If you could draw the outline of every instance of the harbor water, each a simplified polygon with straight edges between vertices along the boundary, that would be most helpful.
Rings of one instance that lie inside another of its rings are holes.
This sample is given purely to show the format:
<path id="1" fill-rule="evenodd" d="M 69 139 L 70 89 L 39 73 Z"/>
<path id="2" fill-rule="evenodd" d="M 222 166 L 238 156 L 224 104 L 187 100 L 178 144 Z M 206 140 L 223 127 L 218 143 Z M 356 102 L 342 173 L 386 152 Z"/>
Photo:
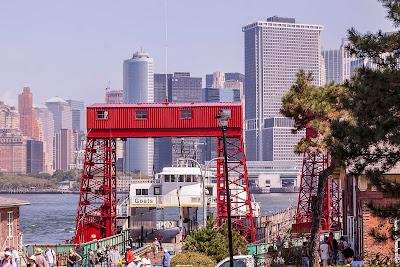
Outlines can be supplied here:
<path id="1" fill-rule="evenodd" d="M 8 196 L 14 198 L 29 201 L 31 205 L 21 207 L 21 227 L 24 234 L 24 244 L 46 243 L 50 244 L 61 243 L 73 237 L 75 229 L 75 219 L 79 194 L 14 194 Z M 298 193 L 274 193 L 270 194 L 261 194 L 255 195 L 256 201 L 260 203 L 262 215 L 266 215 L 289 207 L 297 204 Z M 172 209 L 158 211 L 157 218 L 160 220 L 177 220 L 177 215 L 176 210 Z M 199 218 L 200 221 L 201 211 Z"/>

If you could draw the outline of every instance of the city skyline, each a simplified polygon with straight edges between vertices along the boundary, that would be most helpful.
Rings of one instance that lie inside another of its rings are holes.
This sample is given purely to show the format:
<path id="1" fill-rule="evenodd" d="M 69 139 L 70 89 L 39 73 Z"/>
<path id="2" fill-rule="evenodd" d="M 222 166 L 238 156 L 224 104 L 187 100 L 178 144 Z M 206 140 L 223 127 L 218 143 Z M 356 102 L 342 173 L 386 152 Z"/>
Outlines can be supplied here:
<path id="1" fill-rule="evenodd" d="M 5 26 L 0 31 L 4 40 L 0 46 L 0 57 L 4 59 L 0 67 L 5 79 L 0 80 L 0 98 L 10 105 L 16 105 L 18 91 L 24 86 L 30 86 L 35 95 L 35 104 L 44 103 L 50 95 L 57 95 L 65 99 L 73 98 L 84 101 L 88 104 L 103 101 L 103 90 L 109 80 L 113 89 L 122 89 L 122 71 L 121 62 L 141 47 L 154 56 L 156 73 L 165 72 L 165 32 L 164 1 L 139 2 L 134 4 L 125 2 L 118 6 L 97 2 L 95 6 L 88 3 L 79 3 L 79 10 L 76 3 L 64 4 L 45 1 L 38 3 L 27 3 L 21 8 L 16 9 L 17 3 L 1 3 L 4 14 L 0 20 Z M 359 0 L 349 3 L 343 0 L 332 3 L 306 2 L 310 9 L 300 8 L 306 1 L 298 1 L 291 3 L 284 1 L 263 3 L 262 1 L 242 1 L 233 5 L 226 1 L 215 3 L 210 1 L 194 2 L 168 1 L 167 11 L 168 33 L 168 73 L 187 70 L 194 76 L 202 77 L 214 70 L 244 72 L 243 56 L 244 52 L 241 27 L 249 23 L 275 15 L 286 17 L 294 17 L 300 23 L 323 25 L 322 41 L 323 49 L 336 49 L 346 34 L 346 29 L 353 26 L 361 31 L 381 28 L 385 31 L 389 31 L 393 28 L 385 18 L 384 10 L 376 0 Z M 200 14 L 207 13 L 207 19 L 193 19 L 193 13 Z M 146 12 L 131 12 L 139 9 L 152 11 L 153 16 L 148 16 Z M 339 16 L 326 16 L 327 9 L 332 14 L 342 14 Z M 211 50 L 209 39 L 213 40 Z M 193 10 L 193 12 L 183 12 L 183 10 Z"/>

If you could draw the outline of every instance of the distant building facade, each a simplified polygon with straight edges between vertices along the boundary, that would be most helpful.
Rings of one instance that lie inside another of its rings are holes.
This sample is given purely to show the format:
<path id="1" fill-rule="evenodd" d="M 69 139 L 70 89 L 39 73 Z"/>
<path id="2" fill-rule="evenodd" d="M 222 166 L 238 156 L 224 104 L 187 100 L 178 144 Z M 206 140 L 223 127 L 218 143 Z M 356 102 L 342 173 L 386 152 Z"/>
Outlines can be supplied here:
<path id="1" fill-rule="evenodd" d="M 27 174 L 35 174 L 42 173 L 44 170 L 44 149 L 43 142 L 38 140 L 27 140 L 26 144 L 27 144 L 26 152 L 27 160 L 26 158 L 27 166 L 26 170 Z"/>
<path id="2" fill-rule="evenodd" d="M 115 104 L 124 103 L 124 91 L 122 90 L 114 90 L 106 89 L 106 100 L 105 98 L 106 103 L 111 104 Z"/>
<path id="3" fill-rule="evenodd" d="M 343 39 L 339 49 L 330 50 L 326 50 L 322 51 L 322 55 L 324 60 L 326 77 L 326 83 L 333 82 L 338 84 L 342 84 L 347 80 L 351 78 L 351 70 L 352 62 L 358 60 L 353 56 L 352 56 L 348 50 L 349 41 Z"/>
<path id="4" fill-rule="evenodd" d="M 82 132 L 86 132 L 86 113 L 85 108 L 84 101 L 76 100 L 66 100 L 69 105 L 71 109 L 71 113 L 72 127 L 73 130 L 79 133 Z"/>
<path id="5" fill-rule="evenodd" d="M 47 173 L 52 174 L 54 170 L 54 158 L 53 160 L 54 152 L 54 143 L 53 145 L 54 139 L 54 117 L 52 113 L 45 105 L 41 107 L 36 107 L 35 112 L 37 117 L 40 121 L 42 125 L 43 133 L 43 138 L 39 140 L 43 141 L 44 157 L 44 171 Z"/>
<path id="6" fill-rule="evenodd" d="M 245 47 L 245 110 L 246 128 L 245 139 L 247 160 L 253 160 L 264 161 L 266 155 L 274 155 L 274 146 L 267 145 L 265 141 L 274 138 L 274 142 L 284 142 L 291 132 L 288 127 L 284 133 L 279 130 L 271 129 L 266 124 L 269 118 L 282 118 L 280 111 L 282 104 L 281 99 L 290 88 L 296 78 L 297 73 L 301 69 L 313 73 L 314 77 L 313 85 L 320 86 L 321 43 L 320 36 L 323 27 L 318 25 L 304 24 L 297 24 L 293 18 L 270 17 L 265 21 L 258 21 L 247 25 L 243 27 Z M 288 140 L 283 153 L 291 156 L 290 161 L 295 165 L 302 158 L 293 153 L 294 147 L 304 134 L 300 132 Z M 273 132 L 282 132 L 281 136 L 277 135 L 273 136 Z"/>
<path id="7" fill-rule="evenodd" d="M 18 97 L 18 111 L 20 115 L 20 130 L 24 136 L 33 137 L 39 139 L 39 130 L 37 122 L 33 108 L 33 97 L 31 91 L 29 87 L 24 87 L 22 93 Z"/>
<path id="8" fill-rule="evenodd" d="M 20 128 L 20 117 L 18 111 L 13 107 L 5 104 L 4 102 L 0 101 L 0 129 L 6 129 L 19 130 Z"/>
<path id="9" fill-rule="evenodd" d="M 322 55 L 324 59 L 325 68 L 326 76 L 326 83 L 334 82 L 340 84 L 342 83 L 341 70 L 341 65 L 340 61 L 341 55 L 339 48 L 335 50 L 326 50 L 322 51 Z"/>
<path id="10" fill-rule="evenodd" d="M 26 151 L 27 143 L 26 137 L 22 135 L 19 131 L 11 130 L 2 130 L 0 133 L 0 172 L 8 174 L 26 174 L 27 168 L 27 160 Z"/>
<path id="11" fill-rule="evenodd" d="M 70 129 L 60 129 L 60 131 L 59 132 L 55 134 L 54 141 L 54 162 L 55 170 L 69 170 L 73 160 L 73 144 L 72 135 L 73 131 Z"/>
<path id="12" fill-rule="evenodd" d="M 189 72 L 174 72 L 173 76 L 171 77 L 168 95 L 170 102 L 184 102 L 188 103 L 195 102 L 202 102 L 202 77 L 192 77 Z M 176 160 L 181 157 L 194 157 L 198 161 L 203 162 L 201 150 L 196 151 L 195 146 L 203 144 L 205 140 L 195 137 L 197 138 L 171 138 L 172 146 L 172 163 L 176 163 Z"/>
<path id="13" fill-rule="evenodd" d="M 136 52 L 131 59 L 125 60 L 123 64 L 123 79 L 124 101 L 126 103 L 150 103 L 154 102 L 154 83 L 153 60 L 148 53 L 142 52 Z M 126 171 L 139 172 L 149 175 L 153 175 L 154 163 L 154 140 L 151 138 L 130 138 L 125 143 L 125 160 L 124 165 Z"/>

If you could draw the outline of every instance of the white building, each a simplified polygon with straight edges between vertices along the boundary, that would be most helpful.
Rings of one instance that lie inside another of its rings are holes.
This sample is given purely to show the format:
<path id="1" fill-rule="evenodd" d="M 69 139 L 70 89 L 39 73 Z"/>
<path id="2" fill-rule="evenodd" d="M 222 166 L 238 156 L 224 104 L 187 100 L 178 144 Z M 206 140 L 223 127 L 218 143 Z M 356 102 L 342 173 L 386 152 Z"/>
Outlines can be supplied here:
<path id="1" fill-rule="evenodd" d="M 293 18 L 270 17 L 265 21 L 258 21 L 247 25 L 243 27 L 245 46 L 245 108 L 246 130 L 245 136 L 246 148 L 246 155 L 248 160 L 267 160 L 266 155 L 273 155 L 269 160 L 280 161 L 274 155 L 282 154 L 288 155 L 293 164 L 300 161 L 301 157 L 293 153 L 293 148 L 302 137 L 304 133 L 299 133 L 286 140 L 291 133 L 290 129 L 280 129 L 278 134 L 274 135 L 275 129 L 268 130 L 265 124 L 266 120 L 277 117 L 282 117 L 280 110 L 282 104 L 281 99 L 289 90 L 296 78 L 297 73 L 302 69 L 308 72 L 312 72 L 314 77 L 314 85 L 320 85 L 321 42 L 320 35 L 323 27 L 319 25 L 305 24 L 297 24 Z M 264 139 L 272 139 L 272 144 L 283 142 L 287 143 L 278 154 L 273 149 L 277 146 L 265 145 Z M 271 125 L 273 129 L 279 125 Z"/>
<path id="2" fill-rule="evenodd" d="M 149 103 L 154 102 L 154 83 L 153 60 L 148 53 L 140 52 L 136 52 L 131 59 L 125 60 L 123 66 L 123 86 L 125 103 Z M 124 165 L 126 171 L 130 171 L 139 172 L 149 176 L 153 174 L 154 158 L 154 140 L 151 138 L 133 138 L 126 141 L 125 160 Z"/>
<path id="3" fill-rule="evenodd" d="M 52 112 L 45 106 L 41 106 L 39 107 L 35 107 L 35 110 L 37 118 L 39 119 L 42 124 L 43 134 L 43 141 L 45 154 L 44 159 L 45 163 L 45 172 L 52 174 L 54 170 L 53 161 L 53 155 L 54 147 L 53 149 L 54 127 L 54 117 Z"/>

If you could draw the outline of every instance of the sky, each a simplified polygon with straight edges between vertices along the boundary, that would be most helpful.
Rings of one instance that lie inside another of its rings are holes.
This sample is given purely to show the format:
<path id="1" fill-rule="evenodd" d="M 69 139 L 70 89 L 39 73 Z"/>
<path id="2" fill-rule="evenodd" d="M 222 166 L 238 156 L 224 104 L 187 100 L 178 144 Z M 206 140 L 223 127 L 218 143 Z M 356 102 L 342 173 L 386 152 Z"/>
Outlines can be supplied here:
<path id="1" fill-rule="evenodd" d="M 322 45 L 324 49 L 337 49 L 348 28 L 354 27 L 361 32 L 381 30 L 388 31 L 394 30 L 391 24 L 385 17 L 385 12 L 377 0 L 169 0 L 121 0 L 117 1 L 99 0 L 70 0 L 66 1 L 42 0 L 28 1 L 14 0 L 12 1 L 0 1 L 0 100 L 15 106 L 17 97 L 25 85 L 31 87 L 35 104 L 42 104 L 52 96 L 59 96 L 65 99 L 85 100 L 85 105 L 104 101 L 104 89 L 109 81 L 112 89 L 122 89 L 122 66 L 123 60 L 130 58 L 134 52 L 142 49 L 147 52 L 154 58 L 155 72 L 165 72 L 165 46 L 168 46 L 168 72 L 181 71 L 189 71 L 194 76 L 204 78 L 205 74 L 215 71 L 236 72 L 244 72 L 244 54 L 242 26 L 260 20 L 265 20 L 271 16 L 294 17 L 298 23 L 323 25 Z M 165 31 L 167 27 L 167 42 Z"/>

